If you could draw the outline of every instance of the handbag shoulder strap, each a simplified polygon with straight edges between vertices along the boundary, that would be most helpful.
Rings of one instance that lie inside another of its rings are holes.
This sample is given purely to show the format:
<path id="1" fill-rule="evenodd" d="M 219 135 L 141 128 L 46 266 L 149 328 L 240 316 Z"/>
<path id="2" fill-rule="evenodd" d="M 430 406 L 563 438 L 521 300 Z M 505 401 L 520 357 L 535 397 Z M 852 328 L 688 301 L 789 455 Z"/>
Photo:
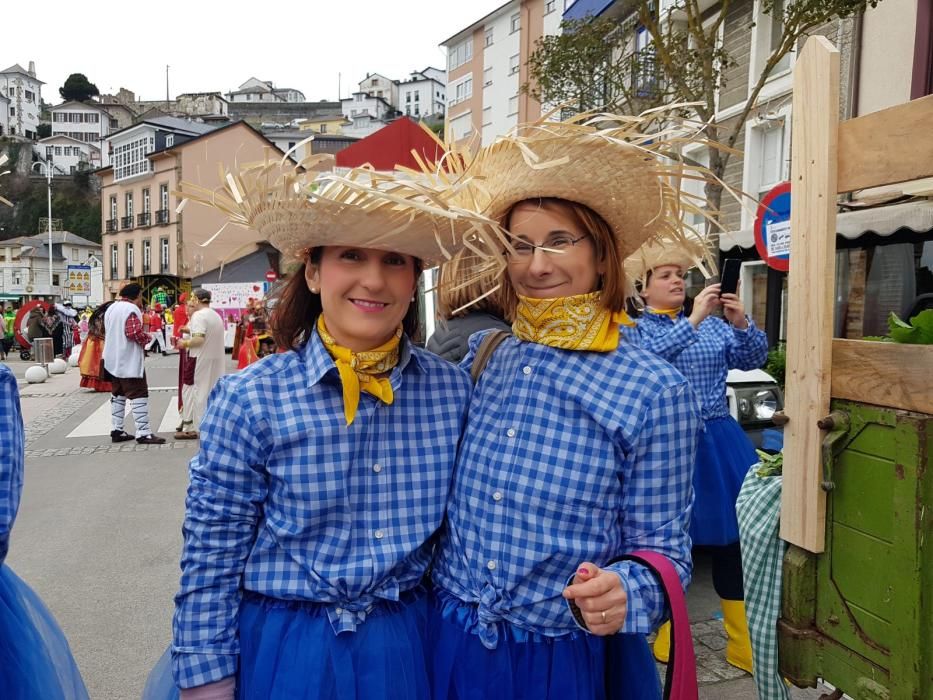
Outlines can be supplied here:
<path id="1" fill-rule="evenodd" d="M 612 561 L 632 560 L 647 567 L 659 580 L 665 592 L 671 612 L 671 647 L 663 696 L 664 700 L 698 700 L 698 688 L 695 655 L 682 583 L 670 559 L 656 551 L 640 550 L 618 558 Z"/>
<path id="2" fill-rule="evenodd" d="M 511 335 L 509 332 L 501 330 L 493 330 L 485 336 L 482 340 L 474 358 L 471 368 L 471 377 L 474 385 L 478 382 L 479 378 L 496 348 L 507 338 Z"/>

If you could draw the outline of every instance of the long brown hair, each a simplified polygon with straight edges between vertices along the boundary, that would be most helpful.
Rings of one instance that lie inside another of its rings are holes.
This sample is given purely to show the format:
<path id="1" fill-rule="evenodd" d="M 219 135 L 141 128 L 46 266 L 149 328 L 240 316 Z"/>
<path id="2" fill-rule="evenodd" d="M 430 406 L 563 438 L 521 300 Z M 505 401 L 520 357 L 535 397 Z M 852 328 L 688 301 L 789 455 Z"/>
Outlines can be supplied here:
<path id="1" fill-rule="evenodd" d="M 316 247 L 309 251 L 302 266 L 296 269 L 287 283 L 271 294 L 272 307 L 270 317 L 270 328 L 276 345 L 281 348 L 298 349 L 309 339 L 322 311 L 320 294 L 313 294 L 308 287 L 305 272 L 308 264 L 319 265 L 322 257 L 323 247 Z M 412 302 L 403 320 L 403 330 L 412 342 L 419 341 L 420 322 L 417 302 Z M 416 281 L 422 270 L 421 260 L 414 258 L 414 272 Z"/>
<path id="2" fill-rule="evenodd" d="M 626 309 L 627 291 L 623 263 L 616 237 L 610 227 L 600 215 L 585 205 L 560 198 L 544 197 L 519 201 L 511 207 L 499 224 L 509 231 L 511 217 L 517 207 L 528 203 L 546 210 L 557 210 L 569 216 L 580 229 L 591 237 L 594 244 L 596 259 L 605 262 L 605 274 L 600 277 L 601 304 L 608 310 L 614 312 Z M 518 298 L 506 271 L 503 276 L 500 299 L 508 320 L 513 320 Z"/>

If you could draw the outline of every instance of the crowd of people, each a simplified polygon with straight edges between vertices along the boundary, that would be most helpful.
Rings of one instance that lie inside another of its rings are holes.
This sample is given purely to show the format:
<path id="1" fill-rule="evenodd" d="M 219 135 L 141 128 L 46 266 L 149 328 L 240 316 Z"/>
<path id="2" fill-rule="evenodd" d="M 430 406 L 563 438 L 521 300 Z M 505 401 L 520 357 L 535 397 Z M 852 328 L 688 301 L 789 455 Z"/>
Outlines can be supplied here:
<path id="1" fill-rule="evenodd" d="M 691 579 L 693 546 L 710 549 L 728 637 L 727 662 L 751 670 L 735 512 L 739 484 L 757 457 L 726 408 L 726 371 L 763 365 L 767 344 L 737 295 L 710 284 L 689 301 L 684 277 L 705 255 L 702 242 L 683 234 L 680 193 L 663 170 L 670 155 L 644 146 L 636 120 L 552 122 L 515 133 L 478 153 L 455 186 L 438 181 L 365 185 L 328 190 L 326 177 L 310 190 L 239 176 L 236 202 L 266 197 L 270 206 L 244 211 L 244 221 L 301 266 L 276 293 L 273 304 L 253 302 L 237 328 L 233 354 L 241 371 L 225 374 L 223 324 L 206 289 L 192 290 L 167 320 L 160 301 L 144 312 L 139 285 L 127 285 L 101 316 L 89 318 L 87 347 L 102 339 L 100 379 L 111 382 L 114 441 L 129 439 L 122 418 L 128 400 L 142 444 L 163 440 L 149 431 L 144 353 L 169 326 L 179 353 L 182 417 L 176 438 L 201 440 L 190 469 L 172 644 L 147 681 L 146 700 L 264 698 L 383 700 L 584 700 L 662 697 L 647 636 L 658 631 L 653 655 L 664 662 L 671 655 L 668 622 Z M 441 263 L 439 331 L 421 348 L 417 296 L 421 271 Z"/>

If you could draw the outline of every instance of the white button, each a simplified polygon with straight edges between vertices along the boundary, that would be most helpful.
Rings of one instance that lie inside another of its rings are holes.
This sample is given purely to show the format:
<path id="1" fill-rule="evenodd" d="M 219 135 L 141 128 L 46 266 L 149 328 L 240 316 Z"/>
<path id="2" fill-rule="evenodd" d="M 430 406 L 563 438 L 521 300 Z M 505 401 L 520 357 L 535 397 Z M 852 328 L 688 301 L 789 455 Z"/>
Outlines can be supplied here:
<path id="1" fill-rule="evenodd" d="M 336 608 L 335 609 L 335 613 L 339 615 L 342 614 L 343 610 L 342 608 L 338 607 Z"/>
<path id="2" fill-rule="evenodd" d="M 503 497 L 502 493 L 498 491 L 496 491 L 492 496 L 495 501 L 501 501 Z"/>
<path id="3" fill-rule="evenodd" d="M 375 530 L 374 535 L 376 539 L 381 539 L 384 537 L 384 533 L 382 529 L 379 529 Z"/>
<path id="4" fill-rule="evenodd" d="M 532 370 L 530 366 L 527 366 L 523 367 L 522 372 L 526 375 L 530 375 Z"/>
<path id="5" fill-rule="evenodd" d="M 490 570 L 495 570 L 496 568 L 496 562 L 490 559 L 487 563 L 487 568 Z"/>
<path id="6" fill-rule="evenodd" d="M 383 466 L 379 463 L 375 463 L 373 466 L 373 471 L 377 473 L 381 472 Z"/>
<path id="7" fill-rule="evenodd" d="M 510 438 L 515 436 L 516 435 L 516 431 L 514 429 L 510 428 L 507 432 L 507 436 L 510 437 Z"/>

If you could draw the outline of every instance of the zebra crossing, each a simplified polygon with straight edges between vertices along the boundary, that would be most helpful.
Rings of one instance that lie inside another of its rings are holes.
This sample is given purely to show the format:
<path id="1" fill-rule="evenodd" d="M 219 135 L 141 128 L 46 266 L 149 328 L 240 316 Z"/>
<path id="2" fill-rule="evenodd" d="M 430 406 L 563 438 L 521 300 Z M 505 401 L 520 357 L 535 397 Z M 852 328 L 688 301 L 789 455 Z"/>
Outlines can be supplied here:
<path id="1" fill-rule="evenodd" d="M 164 436 L 172 434 L 180 422 L 177 391 L 176 387 L 150 387 L 150 424 L 155 432 Z M 101 394 L 98 405 L 65 437 L 78 438 L 109 436 L 112 429 L 109 394 Z M 135 426 L 128 401 L 126 409 L 126 430 L 132 434 Z"/>

